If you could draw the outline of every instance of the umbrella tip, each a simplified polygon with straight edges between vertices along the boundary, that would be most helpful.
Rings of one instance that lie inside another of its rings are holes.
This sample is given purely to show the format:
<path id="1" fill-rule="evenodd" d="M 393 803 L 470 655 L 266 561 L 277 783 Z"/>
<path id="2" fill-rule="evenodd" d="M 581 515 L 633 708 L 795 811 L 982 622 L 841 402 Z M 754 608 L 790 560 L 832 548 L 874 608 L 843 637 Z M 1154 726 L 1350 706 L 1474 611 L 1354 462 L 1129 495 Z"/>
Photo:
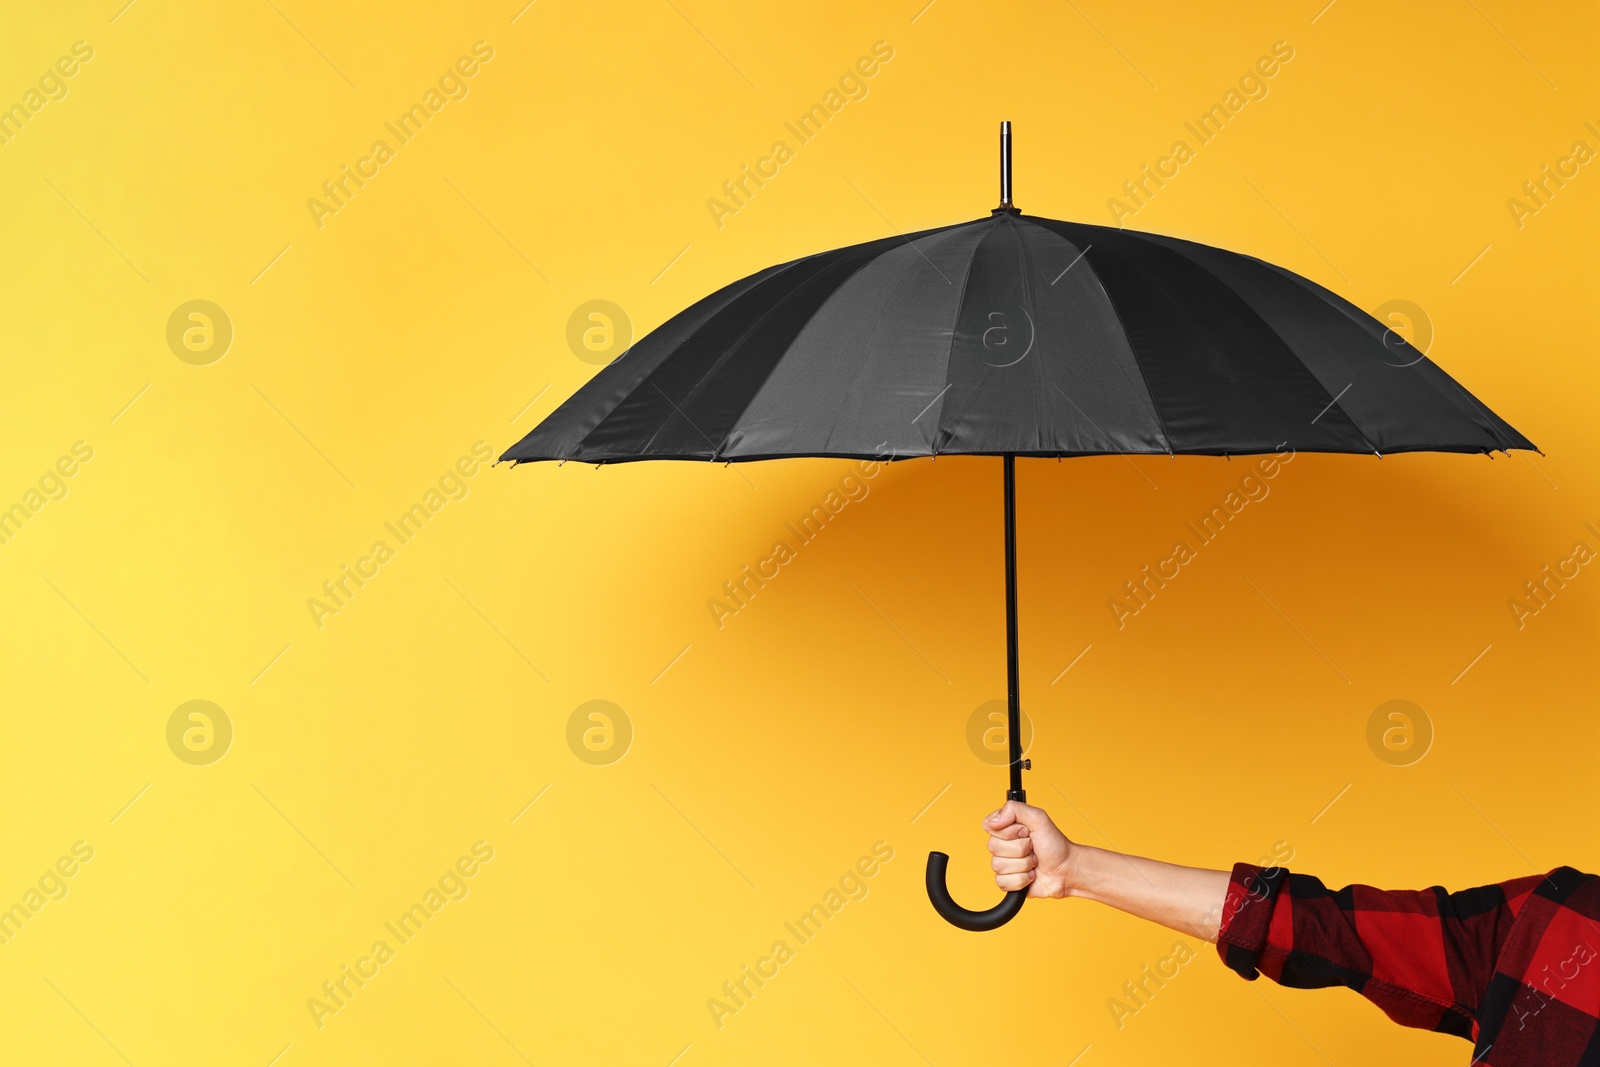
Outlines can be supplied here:
<path id="1" fill-rule="evenodd" d="M 1000 203 L 993 213 L 1020 214 L 1013 202 L 1012 193 L 1012 123 L 1008 120 L 1002 120 L 1000 134 L 1001 144 L 1000 162 L 1001 178 L 1001 192 Z"/>

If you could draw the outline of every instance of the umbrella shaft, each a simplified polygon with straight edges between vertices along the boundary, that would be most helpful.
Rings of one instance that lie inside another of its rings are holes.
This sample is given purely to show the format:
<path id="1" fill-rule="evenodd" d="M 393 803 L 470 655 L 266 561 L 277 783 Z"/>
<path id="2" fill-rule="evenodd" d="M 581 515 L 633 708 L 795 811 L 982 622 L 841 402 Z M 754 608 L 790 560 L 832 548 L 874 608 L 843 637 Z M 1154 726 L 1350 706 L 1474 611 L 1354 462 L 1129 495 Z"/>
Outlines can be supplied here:
<path id="1" fill-rule="evenodd" d="M 1006 632 L 1007 640 L 1007 677 L 1008 693 L 1007 706 L 1010 785 L 1007 795 L 1008 800 L 1026 801 L 1021 779 L 1023 767 L 1018 650 L 1018 624 L 1016 558 L 1015 459 L 1012 454 L 1003 456 L 1004 470 Z"/>
<path id="2" fill-rule="evenodd" d="M 1011 123 L 1003 120 L 1001 134 L 1001 208 L 1012 208 L 1012 174 Z"/>

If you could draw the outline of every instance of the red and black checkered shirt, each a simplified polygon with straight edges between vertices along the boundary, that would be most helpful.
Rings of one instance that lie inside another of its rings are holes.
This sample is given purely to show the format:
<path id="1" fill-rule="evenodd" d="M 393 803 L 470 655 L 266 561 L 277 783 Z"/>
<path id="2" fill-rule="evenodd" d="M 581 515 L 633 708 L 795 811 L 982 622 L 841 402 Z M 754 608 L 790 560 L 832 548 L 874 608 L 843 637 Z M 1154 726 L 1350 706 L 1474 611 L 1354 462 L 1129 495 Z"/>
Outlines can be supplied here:
<path id="1" fill-rule="evenodd" d="M 1568 868 L 1453 893 L 1438 887 L 1417 891 L 1385 891 L 1358 884 L 1332 891 L 1314 877 L 1240 863 L 1233 868 L 1217 943 L 1224 964 L 1251 981 L 1261 972 L 1284 986 L 1310 989 L 1344 984 L 1375 1003 L 1396 1023 L 1462 1037 L 1474 1043 L 1473 1067 L 1563 1067 L 1600 1065 L 1600 878 Z"/>

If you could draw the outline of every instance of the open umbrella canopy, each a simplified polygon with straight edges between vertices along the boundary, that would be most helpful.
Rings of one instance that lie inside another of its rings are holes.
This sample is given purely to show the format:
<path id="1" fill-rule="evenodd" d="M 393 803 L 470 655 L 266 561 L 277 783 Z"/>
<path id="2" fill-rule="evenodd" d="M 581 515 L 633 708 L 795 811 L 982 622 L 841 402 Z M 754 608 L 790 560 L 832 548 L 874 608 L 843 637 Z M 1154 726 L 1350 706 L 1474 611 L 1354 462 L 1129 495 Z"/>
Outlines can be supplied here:
<path id="1" fill-rule="evenodd" d="M 697 302 L 633 345 L 502 456 L 510 461 L 567 460 L 600 463 L 653 459 L 743 461 L 792 456 L 905 458 L 940 455 L 1248 454 L 1281 450 L 1381 454 L 1423 450 L 1480 453 L 1535 446 L 1397 334 L 1334 293 L 1298 275 L 1249 256 L 1153 234 L 1037 218 L 1001 207 L 988 218 L 824 252 L 762 270 Z"/>
<path id="2" fill-rule="evenodd" d="M 1025 800 L 1020 722 L 1015 491 L 1015 457 L 1114 454 L 1248 454 L 1284 451 L 1378 454 L 1412 451 L 1483 453 L 1535 446 L 1400 337 L 1332 291 L 1264 261 L 1189 241 L 1022 215 L 1011 201 L 1009 122 L 1002 125 L 1001 205 L 984 219 L 819 253 L 761 271 L 708 296 L 652 332 L 602 370 L 501 458 L 518 462 L 557 460 L 609 463 L 654 459 L 749 461 L 788 457 L 905 458 L 954 454 L 1003 455 L 1009 799 Z M 947 855 L 933 851 L 926 866 L 926 891 L 939 914 L 963 930 L 993 930 L 1017 915 L 1027 892 L 1018 889 L 982 913 L 959 906 L 946 889 Z"/>

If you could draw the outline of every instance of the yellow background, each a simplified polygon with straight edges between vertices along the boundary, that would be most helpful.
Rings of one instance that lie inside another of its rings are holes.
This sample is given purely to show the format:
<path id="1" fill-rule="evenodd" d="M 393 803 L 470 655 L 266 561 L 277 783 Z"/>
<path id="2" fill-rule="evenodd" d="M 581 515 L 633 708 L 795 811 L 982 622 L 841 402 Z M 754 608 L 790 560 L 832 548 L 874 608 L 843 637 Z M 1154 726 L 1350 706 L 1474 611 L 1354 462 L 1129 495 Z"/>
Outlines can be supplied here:
<path id="1" fill-rule="evenodd" d="M 1600 549 L 1594 425 L 1595 167 L 1592 162 L 1519 230 L 1505 202 L 1600 123 L 1592 6 L 1505 3 L 1112 4 L 576 2 L 342 5 L 108 0 L 8 8 L 0 41 L 0 103 L 18 100 L 79 39 L 95 54 L 0 152 L 5 238 L 0 264 L 0 504 L 16 503 L 80 439 L 95 454 L 0 552 L 5 659 L 0 906 L 18 900 L 80 839 L 95 854 L 0 952 L 4 1062 L 37 1064 L 852 1063 L 1465 1063 L 1465 1043 L 1396 1028 L 1352 993 L 1243 984 L 1206 948 L 1119 1029 L 1106 1002 L 1173 948 L 1175 935 L 1084 902 L 1033 902 L 1002 932 L 969 936 L 938 921 L 922 895 L 923 856 L 949 850 L 956 897 L 980 908 L 996 898 L 977 821 L 1000 801 L 1004 775 L 967 748 L 967 717 L 1004 693 L 998 463 L 961 459 L 894 466 L 719 631 L 706 604 L 837 482 L 847 463 L 485 469 L 320 629 L 306 605 L 480 439 L 499 453 L 595 372 L 565 342 L 568 315 L 592 298 L 622 305 L 640 334 L 723 283 L 801 253 L 985 215 L 996 199 L 995 124 L 1016 122 L 1017 199 L 1028 213 L 1089 221 L 1280 39 L 1295 58 L 1130 224 L 1249 252 L 1306 274 L 1368 309 L 1399 299 L 1427 309 L 1435 360 L 1546 450 L 1533 456 L 1300 457 L 1120 632 L 1105 604 L 1244 475 L 1241 462 L 1120 458 L 1020 464 L 1022 672 L 1035 738 L 1029 792 L 1080 840 L 1211 867 L 1292 847 L 1293 867 L 1337 882 L 1464 887 L 1568 863 L 1593 869 L 1597 576 L 1587 567 L 1519 631 L 1506 602 L 1581 539 Z M 895 55 L 747 206 L 718 228 L 705 205 L 881 39 Z M 495 57 L 321 229 L 305 206 L 480 39 Z M 480 839 L 495 858 L 320 1029 L 306 1005 Z M 706 1005 L 879 840 L 895 857 L 721 1029 Z M 1367 718 L 1391 698 L 1422 706 L 1436 737 L 1420 763 L 1391 767 L 1366 746 Z M 166 345 L 168 316 L 194 298 L 225 308 L 236 335 L 220 361 L 190 366 Z M 193 767 L 167 748 L 167 719 L 194 698 L 223 707 L 236 733 L 221 761 Z M 594 698 L 623 707 L 635 736 L 621 761 L 593 767 L 567 748 L 568 716 Z"/>

